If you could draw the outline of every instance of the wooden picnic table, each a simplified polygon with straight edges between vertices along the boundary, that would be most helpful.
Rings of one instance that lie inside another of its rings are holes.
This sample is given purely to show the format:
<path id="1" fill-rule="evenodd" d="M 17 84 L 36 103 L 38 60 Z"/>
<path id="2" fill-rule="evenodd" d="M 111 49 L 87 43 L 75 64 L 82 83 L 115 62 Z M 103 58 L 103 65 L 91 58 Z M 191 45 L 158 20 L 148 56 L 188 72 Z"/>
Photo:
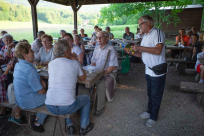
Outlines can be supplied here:
<path id="1" fill-rule="evenodd" d="M 183 50 L 188 49 L 192 50 L 194 48 L 191 46 L 187 46 L 183 47 L 177 46 L 166 45 L 165 48 L 168 49 L 172 49 Z"/>
<path id="2" fill-rule="evenodd" d="M 77 83 L 84 84 L 85 84 L 85 87 L 88 88 L 89 88 L 93 85 L 97 83 L 104 74 L 104 71 L 99 69 L 96 69 L 96 70 L 91 73 L 93 74 L 89 74 L 88 71 L 84 71 L 86 72 L 86 79 L 87 80 L 83 81 L 78 80 Z M 39 72 L 38 72 L 41 77 L 44 78 L 48 79 L 49 78 L 48 71 L 43 70 Z"/>

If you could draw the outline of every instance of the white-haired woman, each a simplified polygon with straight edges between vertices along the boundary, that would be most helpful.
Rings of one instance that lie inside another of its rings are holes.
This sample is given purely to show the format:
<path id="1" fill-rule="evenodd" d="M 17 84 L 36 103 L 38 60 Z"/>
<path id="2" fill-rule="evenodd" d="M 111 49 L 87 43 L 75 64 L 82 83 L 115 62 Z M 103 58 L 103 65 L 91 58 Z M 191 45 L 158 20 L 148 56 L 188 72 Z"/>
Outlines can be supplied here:
<path id="1" fill-rule="evenodd" d="M 76 96 L 76 84 L 78 79 L 82 81 L 86 80 L 86 75 L 81 66 L 74 55 L 72 53 L 71 55 L 71 50 L 66 40 L 59 40 L 55 43 L 53 53 L 56 58 L 56 59 L 50 62 L 48 66 L 49 67 L 48 71 L 49 75 L 49 88 L 47 92 L 46 99 L 45 103 L 48 110 L 53 114 L 59 115 L 63 115 L 70 114 L 77 111 L 81 108 L 81 124 L 80 135 L 84 135 L 93 129 L 94 125 L 94 124 L 89 121 L 90 103 L 90 98 L 88 95 L 84 95 Z M 68 125 L 68 130 L 69 134 L 76 134 L 76 130 L 70 118 L 67 118 L 66 121 L 67 127 Z"/>
<path id="2" fill-rule="evenodd" d="M 6 35 L 3 35 L 2 39 L 5 45 L 3 46 L 0 52 L 0 56 L 5 57 L 7 53 L 7 52 L 9 45 L 11 47 L 10 54 L 12 58 L 14 54 L 13 55 L 14 51 L 14 48 L 15 44 L 13 42 L 13 36 L 9 34 L 4 34 Z"/>

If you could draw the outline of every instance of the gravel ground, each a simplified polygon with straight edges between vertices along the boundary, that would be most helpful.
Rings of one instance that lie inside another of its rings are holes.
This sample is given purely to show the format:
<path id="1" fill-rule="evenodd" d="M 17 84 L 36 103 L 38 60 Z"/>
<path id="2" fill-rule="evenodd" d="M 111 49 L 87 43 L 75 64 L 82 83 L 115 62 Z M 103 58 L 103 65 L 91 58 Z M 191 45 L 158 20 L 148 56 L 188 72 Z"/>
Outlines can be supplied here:
<path id="1" fill-rule="evenodd" d="M 122 85 L 117 87 L 113 101 L 109 103 L 106 103 L 106 108 L 104 114 L 101 116 L 96 118 L 91 116 L 91 121 L 95 122 L 95 128 L 86 136 L 195 136 L 204 136 L 204 110 L 198 106 L 196 97 L 196 93 L 192 93 L 181 91 L 179 90 L 180 81 L 184 81 L 195 82 L 194 77 L 196 75 L 190 75 L 182 76 L 177 74 L 175 66 L 168 67 L 168 72 L 166 80 L 166 85 L 158 120 L 154 126 L 150 128 L 144 126 L 145 119 L 141 119 L 138 114 L 146 110 L 147 110 L 147 101 L 146 82 L 144 76 L 144 64 L 140 63 L 131 66 L 130 74 L 120 75 L 119 76 Z M 54 126 L 54 121 L 55 121 L 53 117 L 48 117 L 46 120 L 44 125 L 46 130 L 43 134 L 40 134 L 30 131 L 28 126 L 20 126 L 10 122 L 8 122 L 6 118 L 0 120 L 0 136 L 11 136 L 15 135 L 20 136 L 48 136 L 52 135 L 52 131 Z M 79 115 L 74 115 L 74 121 L 79 127 Z M 59 129 L 58 131 L 57 129 L 56 136 L 60 135 Z M 63 125 L 64 123 L 62 119 Z"/>

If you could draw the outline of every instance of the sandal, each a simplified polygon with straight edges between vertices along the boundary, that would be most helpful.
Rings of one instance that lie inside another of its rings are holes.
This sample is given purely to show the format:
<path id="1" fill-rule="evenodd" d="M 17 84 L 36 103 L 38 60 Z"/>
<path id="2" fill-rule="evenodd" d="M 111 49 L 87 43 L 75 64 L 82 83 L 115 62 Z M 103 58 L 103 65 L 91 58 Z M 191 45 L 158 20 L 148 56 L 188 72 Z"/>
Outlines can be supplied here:
<path id="1" fill-rule="evenodd" d="M 74 126 L 70 126 L 69 125 L 68 130 L 69 135 L 72 134 L 76 134 L 76 128 Z"/>

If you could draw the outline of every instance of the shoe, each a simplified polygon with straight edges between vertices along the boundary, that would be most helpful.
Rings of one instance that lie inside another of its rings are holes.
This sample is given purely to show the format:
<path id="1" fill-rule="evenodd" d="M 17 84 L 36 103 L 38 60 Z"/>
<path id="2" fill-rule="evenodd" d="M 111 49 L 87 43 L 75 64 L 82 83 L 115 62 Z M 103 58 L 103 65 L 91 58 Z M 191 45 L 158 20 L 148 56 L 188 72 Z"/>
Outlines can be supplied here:
<path id="1" fill-rule="evenodd" d="M 144 112 L 138 115 L 142 118 L 150 118 L 150 114 L 148 112 Z"/>
<path id="2" fill-rule="evenodd" d="M 11 121 L 12 117 L 10 116 L 9 115 L 8 121 Z"/>
<path id="3" fill-rule="evenodd" d="M 17 119 L 14 117 L 10 118 L 12 117 L 9 117 L 9 121 L 13 122 L 19 125 L 26 125 L 27 121 L 27 120 L 21 117 L 18 119 Z"/>
<path id="4" fill-rule="evenodd" d="M 149 119 L 143 124 L 148 127 L 152 127 L 155 123 L 157 121 L 151 120 L 153 119 Z"/>
<path id="5" fill-rule="evenodd" d="M 70 126 L 69 125 L 68 130 L 69 135 L 74 134 L 76 134 L 76 128 L 74 126 Z"/>
<path id="6" fill-rule="evenodd" d="M 29 122 L 30 124 L 28 125 L 32 125 L 36 122 L 35 118 L 36 120 L 36 115 L 29 115 Z"/>
<path id="7" fill-rule="evenodd" d="M 168 63 L 168 66 L 172 66 L 174 64 L 172 63 Z"/>
<path id="8" fill-rule="evenodd" d="M 36 132 L 43 133 L 45 130 L 41 124 L 39 125 L 41 126 L 37 126 L 34 124 L 32 124 L 30 128 L 32 130 Z"/>
<path id="9" fill-rule="evenodd" d="M 94 114 L 92 115 L 98 117 L 102 115 L 105 110 L 105 107 L 104 107 L 100 110 L 96 110 Z"/>
<path id="10" fill-rule="evenodd" d="M 80 136 L 84 136 L 94 128 L 94 125 L 91 121 L 88 126 L 87 125 L 85 129 L 81 128 L 80 129 Z"/>

